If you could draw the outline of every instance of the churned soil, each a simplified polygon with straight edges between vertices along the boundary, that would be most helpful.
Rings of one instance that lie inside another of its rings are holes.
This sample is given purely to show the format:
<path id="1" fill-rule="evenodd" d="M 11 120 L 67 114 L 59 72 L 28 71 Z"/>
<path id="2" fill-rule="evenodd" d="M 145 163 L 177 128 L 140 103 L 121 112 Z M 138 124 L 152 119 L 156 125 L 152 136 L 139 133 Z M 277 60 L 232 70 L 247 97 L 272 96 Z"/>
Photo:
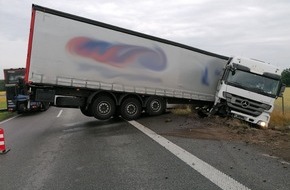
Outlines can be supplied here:
<path id="1" fill-rule="evenodd" d="M 185 122 L 180 123 L 178 128 L 174 129 L 171 131 L 164 133 L 164 135 L 175 136 L 187 138 L 203 139 L 220 140 L 233 141 L 237 141 L 244 142 L 248 144 L 254 144 L 258 146 L 264 150 L 269 156 L 279 157 L 288 162 L 290 161 L 290 127 L 286 127 L 280 130 L 268 128 L 269 129 L 261 129 L 249 126 L 247 123 L 244 123 L 239 120 L 231 118 L 222 118 L 214 116 L 207 118 L 200 118 L 196 113 L 191 113 L 191 114 L 179 117 L 185 117 Z M 166 119 L 165 122 L 170 122 L 174 119 L 173 115 L 172 117 Z"/>

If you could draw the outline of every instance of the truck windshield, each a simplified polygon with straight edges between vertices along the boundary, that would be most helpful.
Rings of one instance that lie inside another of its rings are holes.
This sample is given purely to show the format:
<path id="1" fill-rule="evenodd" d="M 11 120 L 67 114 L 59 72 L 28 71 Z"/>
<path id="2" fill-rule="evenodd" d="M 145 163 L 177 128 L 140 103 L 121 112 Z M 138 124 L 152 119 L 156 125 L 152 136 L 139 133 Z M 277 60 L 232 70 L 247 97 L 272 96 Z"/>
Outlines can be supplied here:
<path id="1" fill-rule="evenodd" d="M 254 92 L 268 96 L 272 97 L 276 97 L 278 93 L 279 85 L 280 84 L 279 80 L 256 74 L 240 70 L 237 70 L 233 71 L 229 71 L 229 73 L 226 82 L 230 85 L 245 89 Z"/>
<path id="2" fill-rule="evenodd" d="M 4 70 L 5 76 L 5 83 L 8 84 L 15 84 L 19 82 L 17 81 L 21 78 L 22 80 L 24 77 L 25 71 L 23 70 Z"/>

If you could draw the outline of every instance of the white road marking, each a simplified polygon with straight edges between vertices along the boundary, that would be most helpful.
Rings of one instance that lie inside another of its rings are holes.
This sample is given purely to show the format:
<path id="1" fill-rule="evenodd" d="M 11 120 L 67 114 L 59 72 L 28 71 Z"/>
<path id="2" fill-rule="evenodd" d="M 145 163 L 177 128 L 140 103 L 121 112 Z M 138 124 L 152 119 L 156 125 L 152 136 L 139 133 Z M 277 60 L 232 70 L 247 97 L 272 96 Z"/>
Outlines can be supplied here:
<path id="1" fill-rule="evenodd" d="M 64 110 L 60 110 L 57 116 L 58 119 L 61 115 L 63 111 Z"/>
<path id="2" fill-rule="evenodd" d="M 5 123 L 9 121 L 18 117 L 20 115 L 17 115 L 13 117 L 5 120 L 1 122 L 0 121 L 0 125 Z"/>
<path id="3" fill-rule="evenodd" d="M 212 166 L 200 159 L 173 143 L 167 139 L 157 134 L 153 131 L 147 128 L 141 124 L 135 121 L 128 121 L 129 123 L 145 134 L 165 148 L 176 156 L 187 164 L 192 168 L 208 179 L 222 189 L 225 190 L 235 189 L 236 190 L 248 190 L 250 189 L 235 180 L 229 176 L 218 170 Z"/>

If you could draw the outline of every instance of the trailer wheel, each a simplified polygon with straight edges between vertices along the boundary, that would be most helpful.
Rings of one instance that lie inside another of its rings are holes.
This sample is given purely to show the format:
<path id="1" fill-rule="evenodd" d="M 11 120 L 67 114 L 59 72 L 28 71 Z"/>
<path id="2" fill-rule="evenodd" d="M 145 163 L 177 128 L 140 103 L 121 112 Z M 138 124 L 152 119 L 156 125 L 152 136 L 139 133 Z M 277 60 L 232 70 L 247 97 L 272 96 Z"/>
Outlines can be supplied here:
<path id="1" fill-rule="evenodd" d="M 95 100 L 92 105 L 91 110 L 92 115 L 97 119 L 104 120 L 109 119 L 114 115 L 116 108 L 116 107 L 115 103 L 113 99 L 107 96 L 101 96 L 96 99 Z"/>
<path id="2" fill-rule="evenodd" d="M 124 119 L 129 120 L 134 120 L 140 117 L 142 111 L 141 104 L 138 99 L 133 98 L 129 98 L 125 100 L 124 100 L 122 104 L 121 105 L 121 115 Z"/>
<path id="3" fill-rule="evenodd" d="M 165 100 L 163 98 L 159 97 L 150 97 L 148 101 L 147 100 L 146 108 L 146 112 L 150 115 L 154 116 L 155 115 L 159 115 L 163 113 L 165 111 L 166 107 Z"/>
<path id="4" fill-rule="evenodd" d="M 90 117 L 94 116 L 93 115 L 91 110 L 89 105 L 87 109 L 86 106 L 81 106 L 80 109 L 83 115 Z"/>

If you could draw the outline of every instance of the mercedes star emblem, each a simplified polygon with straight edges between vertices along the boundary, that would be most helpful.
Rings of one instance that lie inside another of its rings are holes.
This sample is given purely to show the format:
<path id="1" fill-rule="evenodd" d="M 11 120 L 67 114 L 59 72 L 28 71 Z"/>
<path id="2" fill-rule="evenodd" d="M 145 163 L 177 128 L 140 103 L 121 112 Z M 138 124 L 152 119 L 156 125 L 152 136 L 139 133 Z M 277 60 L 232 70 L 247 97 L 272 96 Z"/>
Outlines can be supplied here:
<path id="1" fill-rule="evenodd" d="M 245 100 L 244 99 L 241 103 L 243 108 L 247 108 L 249 105 L 249 101 Z"/>

